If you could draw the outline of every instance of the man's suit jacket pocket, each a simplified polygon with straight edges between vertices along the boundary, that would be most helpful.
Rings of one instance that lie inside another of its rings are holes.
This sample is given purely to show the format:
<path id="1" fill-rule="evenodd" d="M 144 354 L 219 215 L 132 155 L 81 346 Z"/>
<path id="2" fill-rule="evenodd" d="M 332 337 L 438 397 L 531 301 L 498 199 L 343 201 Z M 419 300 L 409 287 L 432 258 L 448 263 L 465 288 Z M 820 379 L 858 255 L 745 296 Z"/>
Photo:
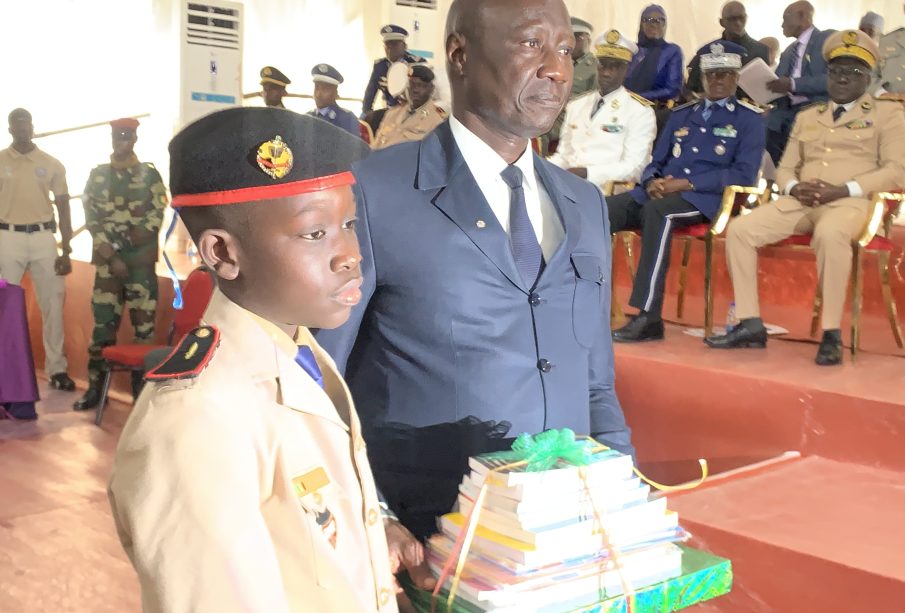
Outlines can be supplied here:
<path id="1" fill-rule="evenodd" d="M 597 255 L 585 253 L 574 253 L 570 256 L 575 275 L 575 287 L 572 316 L 574 333 L 577 341 L 583 347 L 590 348 L 594 343 L 600 326 L 602 315 L 601 302 L 604 277 L 602 262 Z"/>

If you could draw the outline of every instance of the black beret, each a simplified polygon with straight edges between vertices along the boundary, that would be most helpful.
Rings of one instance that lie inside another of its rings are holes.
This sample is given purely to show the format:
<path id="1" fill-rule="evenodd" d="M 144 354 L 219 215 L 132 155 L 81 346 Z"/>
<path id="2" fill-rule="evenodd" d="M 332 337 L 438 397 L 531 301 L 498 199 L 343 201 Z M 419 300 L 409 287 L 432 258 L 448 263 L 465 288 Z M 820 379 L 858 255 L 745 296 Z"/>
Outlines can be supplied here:
<path id="1" fill-rule="evenodd" d="M 276 68 L 271 66 L 266 66 L 260 70 L 261 81 L 260 82 L 262 86 L 266 83 L 271 83 L 285 87 L 291 83 L 290 79 L 286 75 Z"/>
<path id="2" fill-rule="evenodd" d="M 425 64 L 419 64 L 413 64 L 409 66 L 409 78 L 418 78 L 425 82 L 432 82 L 435 77 L 433 70 Z"/>
<path id="3" fill-rule="evenodd" d="M 220 205 L 271 199 L 301 194 L 355 183 L 350 170 L 353 163 L 367 156 L 370 150 L 361 139 L 321 119 L 283 109 L 254 107 L 237 107 L 210 114 L 185 127 L 170 141 L 170 186 L 173 207 Z"/>

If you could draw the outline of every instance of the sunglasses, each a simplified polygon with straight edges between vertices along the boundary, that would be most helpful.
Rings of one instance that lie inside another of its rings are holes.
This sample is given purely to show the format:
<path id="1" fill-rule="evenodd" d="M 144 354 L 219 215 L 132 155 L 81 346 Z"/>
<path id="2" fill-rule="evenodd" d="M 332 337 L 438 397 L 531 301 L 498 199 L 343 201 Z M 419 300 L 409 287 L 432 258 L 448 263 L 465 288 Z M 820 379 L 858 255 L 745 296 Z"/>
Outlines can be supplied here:
<path id="1" fill-rule="evenodd" d="M 666 17 L 648 17 L 642 19 L 642 22 L 647 24 L 662 25 L 666 23 Z"/>

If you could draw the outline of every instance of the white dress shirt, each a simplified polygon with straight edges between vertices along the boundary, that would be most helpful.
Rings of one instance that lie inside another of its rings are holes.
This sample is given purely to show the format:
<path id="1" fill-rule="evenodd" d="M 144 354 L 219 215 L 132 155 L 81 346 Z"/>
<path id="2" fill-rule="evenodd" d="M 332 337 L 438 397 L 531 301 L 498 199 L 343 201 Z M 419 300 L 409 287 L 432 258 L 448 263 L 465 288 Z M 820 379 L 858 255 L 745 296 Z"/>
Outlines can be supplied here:
<path id="1" fill-rule="evenodd" d="M 463 157 L 477 184 L 503 229 L 509 234 L 510 189 L 499 174 L 509 165 L 493 149 L 451 115 L 450 126 L 453 137 Z M 521 170 L 524 176 L 523 186 L 528 216 L 540 244 L 545 261 L 549 261 L 564 237 L 564 230 L 558 213 L 549 195 L 537 176 L 534 167 L 534 157 L 530 146 L 525 151 L 514 164 Z"/>
<path id="2" fill-rule="evenodd" d="M 842 122 L 846 121 L 845 113 L 847 113 L 856 105 L 857 99 L 848 103 L 841 105 L 834 102 L 830 102 L 830 107 L 827 112 L 835 112 L 836 109 L 841 106 L 846 110 L 838 121 Z M 846 183 L 850 197 L 860 198 L 864 195 L 861 186 L 857 181 L 851 180 Z M 787 184 L 784 190 L 785 194 L 790 195 L 792 189 L 800 182 L 796 180 L 790 180 Z"/>
<path id="3" fill-rule="evenodd" d="M 650 159 L 656 131 L 656 120 L 652 107 L 635 99 L 623 86 L 606 95 L 598 110 L 598 103 L 602 100 L 599 92 L 589 93 L 574 99 L 568 103 L 557 149 L 548 160 L 562 168 L 587 168 L 587 180 L 601 187 L 608 181 L 628 181 L 637 182 Z"/>

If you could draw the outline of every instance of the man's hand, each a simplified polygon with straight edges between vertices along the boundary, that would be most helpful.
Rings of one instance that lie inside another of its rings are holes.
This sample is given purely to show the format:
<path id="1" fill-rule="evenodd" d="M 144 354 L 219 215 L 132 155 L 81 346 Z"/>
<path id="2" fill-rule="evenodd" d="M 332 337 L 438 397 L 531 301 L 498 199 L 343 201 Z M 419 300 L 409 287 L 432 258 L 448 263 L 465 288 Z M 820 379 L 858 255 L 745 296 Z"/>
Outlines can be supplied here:
<path id="1" fill-rule="evenodd" d="M 157 234 L 151 232 L 143 228 L 137 227 L 132 227 L 129 231 L 129 243 L 133 246 L 138 247 L 157 239 Z"/>
<path id="2" fill-rule="evenodd" d="M 117 254 L 114 257 L 110 259 L 109 263 L 112 275 L 116 278 L 120 279 L 124 279 L 128 278 L 129 272 L 128 268 L 124 261 Z"/>
<path id="3" fill-rule="evenodd" d="M 587 179 L 587 168 L 583 167 L 575 167 L 567 169 L 568 171 L 583 179 Z"/>
<path id="4" fill-rule="evenodd" d="M 654 199 L 663 197 L 664 193 L 663 189 L 665 182 L 672 179 L 672 175 L 664 178 L 655 178 L 649 181 L 646 186 L 646 191 L 649 198 Z"/>
<path id="5" fill-rule="evenodd" d="M 394 575 L 404 571 L 408 572 L 410 579 L 415 586 L 424 590 L 433 590 L 436 583 L 425 560 L 423 545 L 397 519 L 385 518 L 384 523 L 389 552 L 391 571 Z M 405 612 L 414 610 L 408 598 L 404 593 L 401 587 L 397 582 L 396 586 L 398 603 L 401 611 Z"/>
<path id="6" fill-rule="evenodd" d="M 792 91 L 792 81 L 790 77 L 784 76 L 767 83 L 767 88 L 774 93 L 787 94 Z"/>
<path id="7" fill-rule="evenodd" d="M 802 205 L 810 207 L 818 206 L 849 196 L 848 187 L 844 185 L 838 186 L 827 183 L 821 180 L 810 182 L 804 182 L 796 184 L 790 192 L 790 195 L 798 200 Z"/>
<path id="8" fill-rule="evenodd" d="M 54 267 L 56 275 L 61 276 L 65 276 L 70 274 L 72 270 L 71 262 L 68 254 L 63 254 L 65 255 L 58 256 L 55 261 Z"/>
<path id="9" fill-rule="evenodd" d="M 692 184 L 687 179 L 679 178 L 678 179 L 670 177 L 665 180 L 662 185 L 662 192 L 664 196 L 673 193 L 685 191 L 692 189 Z"/>

